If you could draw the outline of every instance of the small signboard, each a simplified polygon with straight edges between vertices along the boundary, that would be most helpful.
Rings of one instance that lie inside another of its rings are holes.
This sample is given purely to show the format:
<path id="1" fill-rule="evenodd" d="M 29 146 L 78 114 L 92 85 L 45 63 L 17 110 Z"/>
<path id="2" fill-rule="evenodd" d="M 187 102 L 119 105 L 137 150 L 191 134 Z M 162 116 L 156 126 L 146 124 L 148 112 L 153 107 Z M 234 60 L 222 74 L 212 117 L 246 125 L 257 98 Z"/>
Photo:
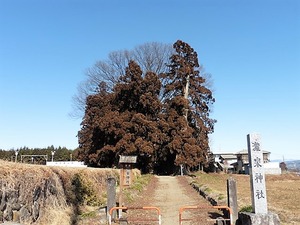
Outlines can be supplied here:
<path id="1" fill-rule="evenodd" d="M 254 212 L 255 213 L 266 214 L 268 213 L 267 204 L 267 200 L 265 180 L 265 176 L 263 162 L 264 164 L 263 156 L 263 152 L 261 148 L 260 135 L 258 134 L 253 133 L 247 135 L 248 147 L 248 151 L 250 167 L 250 175 L 252 199 L 252 205 Z"/>
<path id="2" fill-rule="evenodd" d="M 137 159 L 137 156 L 120 156 L 119 163 L 122 164 L 120 163 L 132 164 L 136 163 Z"/>
<path id="3" fill-rule="evenodd" d="M 119 165 L 120 163 L 121 171 L 121 181 L 123 186 L 127 186 L 131 185 L 132 179 L 132 172 L 133 164 L 135 164 L 137 160 L 137 156 L 120 156 Z"/>
<path id="4" fill-rule="evenodd" d="M 132 178 L 131 173 L 131 169 L 125 169 L 125 170 L 124 185 L 127 186 L 129 186 L 131 184 Z"/>
<path id="5" fill-rule="evenodd" d="M 121 207 L 123 203 L 123 188 L 126 186 L 130 186 L 132 182 L 132 173 L 133 163 L 134 165 L 137 161 L 137 156 L 122 156 L 120 155 L 119 163 L 120 167 L 120 188 L 119 203 Z M 122 211 L 123 210 L 119 209 L 119 218 L 123 217 L 122 216 Z"/>

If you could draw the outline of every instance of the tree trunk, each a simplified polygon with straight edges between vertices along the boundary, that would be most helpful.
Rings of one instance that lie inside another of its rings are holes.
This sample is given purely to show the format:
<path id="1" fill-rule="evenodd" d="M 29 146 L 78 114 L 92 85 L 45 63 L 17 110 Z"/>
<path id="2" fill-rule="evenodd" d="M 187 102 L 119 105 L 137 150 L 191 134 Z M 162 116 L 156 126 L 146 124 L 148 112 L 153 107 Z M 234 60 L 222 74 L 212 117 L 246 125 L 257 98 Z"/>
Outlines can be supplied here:
<path id="1" fill-rule="evenodd" d="M 187 75 L 186 82 L 185 90 L 184 94 L 184 98 L 187 99 L 188 99 L 189 89 L 189 85 L 190 81 L 189 83 L 190 75 Z M 184 116 L 187 121 L 188 110 L 186 107 Z"/>

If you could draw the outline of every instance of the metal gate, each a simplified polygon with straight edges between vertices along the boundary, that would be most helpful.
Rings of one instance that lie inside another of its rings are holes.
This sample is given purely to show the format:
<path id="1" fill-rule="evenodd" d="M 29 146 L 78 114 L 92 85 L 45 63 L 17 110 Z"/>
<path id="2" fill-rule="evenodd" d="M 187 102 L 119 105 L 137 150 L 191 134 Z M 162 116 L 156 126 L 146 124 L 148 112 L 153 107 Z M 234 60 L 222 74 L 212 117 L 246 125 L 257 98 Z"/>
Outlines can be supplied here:
<path id="1" fill-rule="evenodd" d="M 184 206 L 179 209 L 179 225 L 183 225 L 183 221 L 190 221 L 193 219 L 191 218 L 183 218 L 183 212 L 188 210 L 205 209 L 219 209 L 219 210 L 223 209 L 227 210 L 229 214 L 229 218 L 222 219 L 222 222 L 223 221 L 228 221 L 230 225 L 233 225 L 232 216 L 232 209 L 227 206 Z M 221 220 L 221 219 L 214 219 L 217 220 Z"/>
<path id="2" fill-rule="evenodd" d="M 161 225 L 161 213 L 160 209 L 156 207 L 146 206 L 144 207 L 114 207 L 110 209 L 108 217 L 109 221 L 109 225 L 113 224 L 112 223 L 112 215 L 114 210 L 119 210 L 117 209 L 126 210 L 152 210 L 156 211 L 157 215 L 157 220 L 156 218 L 151 219 L 136 217 L 138 218 L 132 218 L 129 220 L 127 221 L 134 222 L 148 222 L 150 221 L 157 222 L 158 225 Z M 120 218 L 120 222 L 121 220 L 123 218 Z"/>

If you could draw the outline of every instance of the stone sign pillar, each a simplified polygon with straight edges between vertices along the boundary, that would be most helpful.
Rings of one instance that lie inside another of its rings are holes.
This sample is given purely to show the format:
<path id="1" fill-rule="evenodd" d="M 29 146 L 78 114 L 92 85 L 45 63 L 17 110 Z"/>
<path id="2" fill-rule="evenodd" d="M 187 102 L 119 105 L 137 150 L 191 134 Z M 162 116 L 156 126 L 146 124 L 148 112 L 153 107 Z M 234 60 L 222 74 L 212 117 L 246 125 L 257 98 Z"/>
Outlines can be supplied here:
<path id="1" fill-rule="evenodd" d="M 248 153 L 250 166 L 249 166 L 251 189 L 252 205 L 253 213 L 243 212 L 239 212 L 238 217 L 237 225 L 260 225 L 264 224 L 273 225 L 280 225 L 280 221 L 278 215 L 270 212 L 268 212 L 267 201 L 266 189 L 265 182 L 265 176 L 263 162 L 264 164 L 263 155 L 263 151 L 261 147 L 260 135 L 254 133 L 247 135 Z"/>
<path id="2" fill-rule="evenodd" d="M 263 151 L 261 147 L 261 143 L 260 136 L 261 135 L 254 133 L 247 135 L 248 150 L 249 162 L 250 178 L 251 186 L 252 208 L 254 213 L 264 214 L 268 214 L 267 201 L 266 189 L 265 180 L 265 176 L 263 164 L 264 162 L 263 155 Z"/>

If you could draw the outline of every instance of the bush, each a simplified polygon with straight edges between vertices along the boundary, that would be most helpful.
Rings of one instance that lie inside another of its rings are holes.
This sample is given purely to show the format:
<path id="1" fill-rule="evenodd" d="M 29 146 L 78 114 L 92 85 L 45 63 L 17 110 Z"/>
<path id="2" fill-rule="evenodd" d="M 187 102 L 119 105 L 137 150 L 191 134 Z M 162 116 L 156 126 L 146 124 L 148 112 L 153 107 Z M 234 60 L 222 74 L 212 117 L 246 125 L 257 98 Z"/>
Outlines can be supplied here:
<path id="1" fill-rule="evenodd" d="M 241 212 L 251 212 L 249 213 L 253 212 L 253 209 L 251 205 L 247 205 L 247 206 L 242 207 L 240 211 Z"/>

